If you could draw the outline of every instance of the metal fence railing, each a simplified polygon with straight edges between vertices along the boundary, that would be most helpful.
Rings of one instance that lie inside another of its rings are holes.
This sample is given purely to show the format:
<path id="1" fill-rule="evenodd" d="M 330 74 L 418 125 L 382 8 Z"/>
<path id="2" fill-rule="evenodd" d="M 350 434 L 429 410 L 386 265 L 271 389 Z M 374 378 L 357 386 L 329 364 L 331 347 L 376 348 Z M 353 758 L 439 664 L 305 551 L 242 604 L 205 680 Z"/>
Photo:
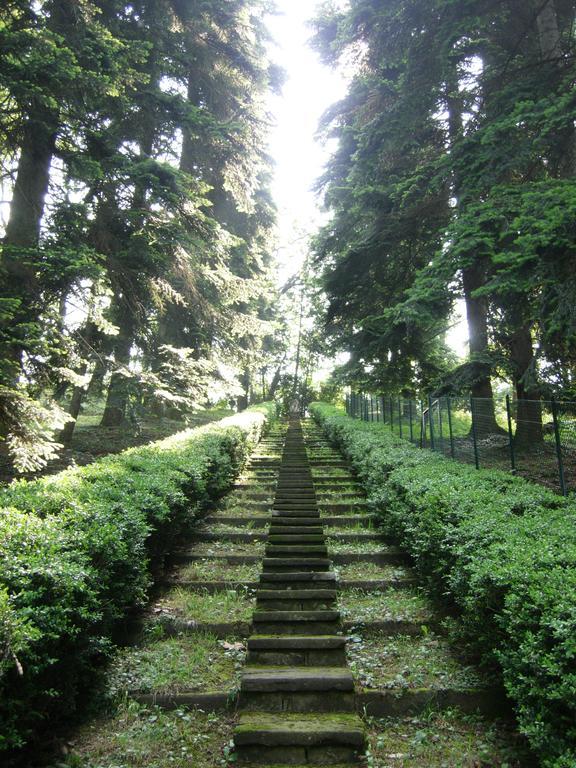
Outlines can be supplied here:
<path id="1" fill-rule="evenodd" d="M 506 470 L 547 486 L 565 495 L 576 490 L 576 402 L 536 400 L 514 400 L 508 396 L 500 398 L 430 397 L 424 400 L 352 393 L 346 396 L 346 413 L 352 417 L 382 424 L 394 434 L 420 446 L 438 452 L 452 459 L 473 464 L 478 468 Z"/>

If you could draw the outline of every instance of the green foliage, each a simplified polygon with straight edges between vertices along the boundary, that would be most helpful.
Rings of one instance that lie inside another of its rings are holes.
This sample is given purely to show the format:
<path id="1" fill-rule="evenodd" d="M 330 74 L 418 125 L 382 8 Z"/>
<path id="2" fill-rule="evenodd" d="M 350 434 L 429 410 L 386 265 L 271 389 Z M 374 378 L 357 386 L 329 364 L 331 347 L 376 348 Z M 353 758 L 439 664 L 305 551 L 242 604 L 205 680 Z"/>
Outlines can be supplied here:
<path id="1" fill-rule="evenodd" d="M 82 468 L 30 482 L 17 481 L 0 492 L 0 620 L 2 657 L 0 671 L 0 749 L 5 750 L 22 745 L 48 723 L 72 717 L 82 703 L 96 667 L 105 659 L 116 630 L 129 611 L 144 605 L 154 574 L 161 571 L 164 557 L 178 537 L 189 527 L 202 507 L 226 491 L 275 412 L 273 404 L 265 404 L 223 421 L 186 431 L 146 447 L 133 449 Z"/>
<path id="2" fill-rule="evenodd" d="M 369 494 L 369 500 L 386 528 L 409 551 L 422 578 L 436 597 L 448 600 L 459 613 L 460 632 L 476 650 L 486 664 L 498 668 L 524 731 L 546 768 L 565 768 L 576 761 L 576 674 L 574 664 L 576 652 L 576 504 L 521 479 L 501 472 L 476 470 L 420 449 L 391 435 L 380 425 L 351 420 L 332 406 L 317 403 L 312 406 L 312 413 L 352 462 Z"/>

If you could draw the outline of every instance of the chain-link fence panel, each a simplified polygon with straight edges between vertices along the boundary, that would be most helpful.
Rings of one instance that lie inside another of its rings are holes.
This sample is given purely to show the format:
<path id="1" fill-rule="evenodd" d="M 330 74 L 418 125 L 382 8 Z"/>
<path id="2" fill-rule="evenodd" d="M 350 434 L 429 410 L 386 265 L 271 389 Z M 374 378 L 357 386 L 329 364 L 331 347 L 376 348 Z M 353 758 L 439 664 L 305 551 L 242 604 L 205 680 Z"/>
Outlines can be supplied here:
<path id="1" fill-rule="evenodd" d="M 576 403 L 539 400 L 512 399 L 508 396 L 493 398 L 442 397 L 420 400 L 397 397 L 352 393 L 346 397 L 346 411 L 352 417 L 378 423 L 395 435 L 450 458 L 482 468 L 509 471 L 565 494 L 576 491 Z"/>

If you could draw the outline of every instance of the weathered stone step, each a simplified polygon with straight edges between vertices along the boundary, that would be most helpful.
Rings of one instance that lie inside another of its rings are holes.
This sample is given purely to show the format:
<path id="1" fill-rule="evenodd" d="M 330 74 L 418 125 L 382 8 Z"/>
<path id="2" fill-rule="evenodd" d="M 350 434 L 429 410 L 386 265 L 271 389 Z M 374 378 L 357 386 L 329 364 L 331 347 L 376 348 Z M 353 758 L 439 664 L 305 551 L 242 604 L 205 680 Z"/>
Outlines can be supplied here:
<path id="1" fill-rule="evenodd" d="M 323 523 L 320 518 L 319 513 L 315 513 L 317 515 L 308 517 L 285 515 L 287 516 L 276 514 L 278 515 L 271 516 L 271 525 L 274 527 L 310 526 L 322 527 Z"/>
<path id="2" fill-rule="evenodd" d="M 282 558 L 291 557 L 327 557 L 328 551 L 326 545 L 308 545 L 304 544 L 284 545 L 267 544 L 265 550 L 266 558 L 272 558 L 277 557 Z"/>
<path id="3" fill-rule="evenodd" d="M 262 584 L 273 584 L 277 583 L 281 584 L 283 588 L 294 583 L 309 583 L 310 585 L 330 583 L 336 583 L 336 577 L 335 573 L 331 571 L 323 572 L 309 572 L 304 571 L 300 572 L 285 573 L 263 572 L 260 576 L 260 580 Z"/>
<path id="4" fill-rule="evenodd" d="M 316 518 L 316 521 L 321 517 L 317 508 L 291 509 L 275 509 L 273 505 L 272 512 L 272 516 L 276 521 L 276 518 L 283 519 L 295 518 L 300 517 L 306 519 L 311 518 L 309 519 Z"/>
<path id="5" fill-rule="evenodd" d="M 269 558 L 267 557 L 262 560 L 263 571 L 272 571 L 277 572 L 294 571 L 329 571 L 331 567 L 331 560 L 327 558 L 307 557 L 285 557 Z M 254 562 L 259 561 L 255 557 Z"/>
<path id="6" fill-rule="evenodd" d="M 298 532 L 294 534 L 290 533 L 286 533 L 278 534 L 269 532 L 268 539 L 269 545 L 314 544 L 324 544 L 325 538 L 322 529 L 321 532 L 317 534 L 304 533 Z"/>
<path id="7" fill-rule="evenodd" d="M 297 611 L 293 610 L 256 610 L 253 615 L 253 626 L 256 634 L 310 635 L 338 634 L 341 627 L 339 611 L 323 609 L 325 610 Z"/>
<path id="8" fill-rule="evenodd" d="M 336 590 L 315 588 L 305 590 L 295 589 L 266 589 L 261 587 L 257 589 L 256 596 L 258 600 L 272 600 L 277 599 L 284 600 L 288 599 L 297 600 L 301 599 L 304 600 L 335 600 L 337 595 Z"/>
<path id="9" fill-rule="evenodd" d="M 278 537 L 303 535 L 316 537 L 323 537 L 323 527 L 318 525 L 319 520 L 317 519 L 312 521 L 315 525 L 311 524 L 309 525 L 278 524 L 276 521 L 275 524 L 270 526 L 269 531 L 270 540 L 274 539 L 276 541 Z"/>
<path id="10" fill-rule="evenodd" d="M 337 635 L 304 636 L 265 635 L 254 635 L 249 638 L 247 646 L 249 650 L 330 650 L 344 648 L 346 643 L 346 637 Z"/>
<path id="11" fill-rule="evenodd" d="M 313 691 L 354 691 L 354 681 L 351 673 L 347 668 L 333 667 L 294 667 L 246 666 L 241 677 L 241 691 L 275 692 L 284 691 L 296 692 Z"/>
<path id="12" fill-rule="evenodd" d="M 336 760 L 343 761 L 356 762 L 364 748 L 364 733 L 362 721 L 356 714 L 317 715 L 313 718 L 265 714 L 243 714 L 234 733 L 234 741 L 239 757 L 240 764 L 255 762 L 259 764 L 269 764 L 281 760 L 286 765 L 297 765 L 303 763 L 319 765 L 332 765 Z"/>

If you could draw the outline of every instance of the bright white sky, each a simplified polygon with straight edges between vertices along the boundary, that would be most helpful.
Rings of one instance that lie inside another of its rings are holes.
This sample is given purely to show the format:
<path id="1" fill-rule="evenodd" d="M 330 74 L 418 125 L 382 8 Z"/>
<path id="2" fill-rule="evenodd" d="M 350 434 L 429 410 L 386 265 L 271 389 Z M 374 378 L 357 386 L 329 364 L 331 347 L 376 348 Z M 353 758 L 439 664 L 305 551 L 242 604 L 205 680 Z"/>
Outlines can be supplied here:
<path id="1" fill-rule="evenodd" d="M 272 48 L 271 57 L 285 70 L 287 79 L 281 97 L 271 97 L 270 108 L 275 124 L 270 141 L 270 152 L 276 164 L 273 194 L 278 207 L 279 219 L 278 231 L 280 274 L 281 282 L 298 271 L 305 254 L 305 235 L 313 233 L 323 219 L 311 187 L 319 176 L 330 153 L 328 147 L 323 147 L 314 139 L 321 116 L 330 105 L 344 97 L 346 90 L 346 80 L 336 71 L 322 66 L 316 54 L 307 44 L 312 32 L 305 22 L 314 15 L 314 3 L 309 0 L 277 0 L 279 15 L 269 19 L 271 34 L 277 45 Z"/>
<path id="2" fill-rule="evenodd" d="M 319 209 L 319 202 L 312 191 L 313 184 L 321 174 L 333 146 L 322 146 L 315 138 L 320 118 L 326 109 L 345 95 L 347 84 L 342 74 L 321 64 L 316 54 L 308 45 L 312 32 L 305 22 L 314 16 L 315 3 L 308 0 L 277 0 L 279 16 L 269 17 L 268 25 L 276 44 L 271 51 L 272 58 L 284 68 L 287 78 L 281 97 L 271 97 L 270 108 L 275 123 L 270 140 L 270 153 L 275 162 L 275 177 L 272 190 L 278 209 L 279 281 L 282 285 L 288 278 L 298 272 L 305 256 L 306 239 L 303 235 L 312 234 L 326 217 Z M 467 330 L 460 305 L 446 340 L 461 357 L 466 353 Z"/>

